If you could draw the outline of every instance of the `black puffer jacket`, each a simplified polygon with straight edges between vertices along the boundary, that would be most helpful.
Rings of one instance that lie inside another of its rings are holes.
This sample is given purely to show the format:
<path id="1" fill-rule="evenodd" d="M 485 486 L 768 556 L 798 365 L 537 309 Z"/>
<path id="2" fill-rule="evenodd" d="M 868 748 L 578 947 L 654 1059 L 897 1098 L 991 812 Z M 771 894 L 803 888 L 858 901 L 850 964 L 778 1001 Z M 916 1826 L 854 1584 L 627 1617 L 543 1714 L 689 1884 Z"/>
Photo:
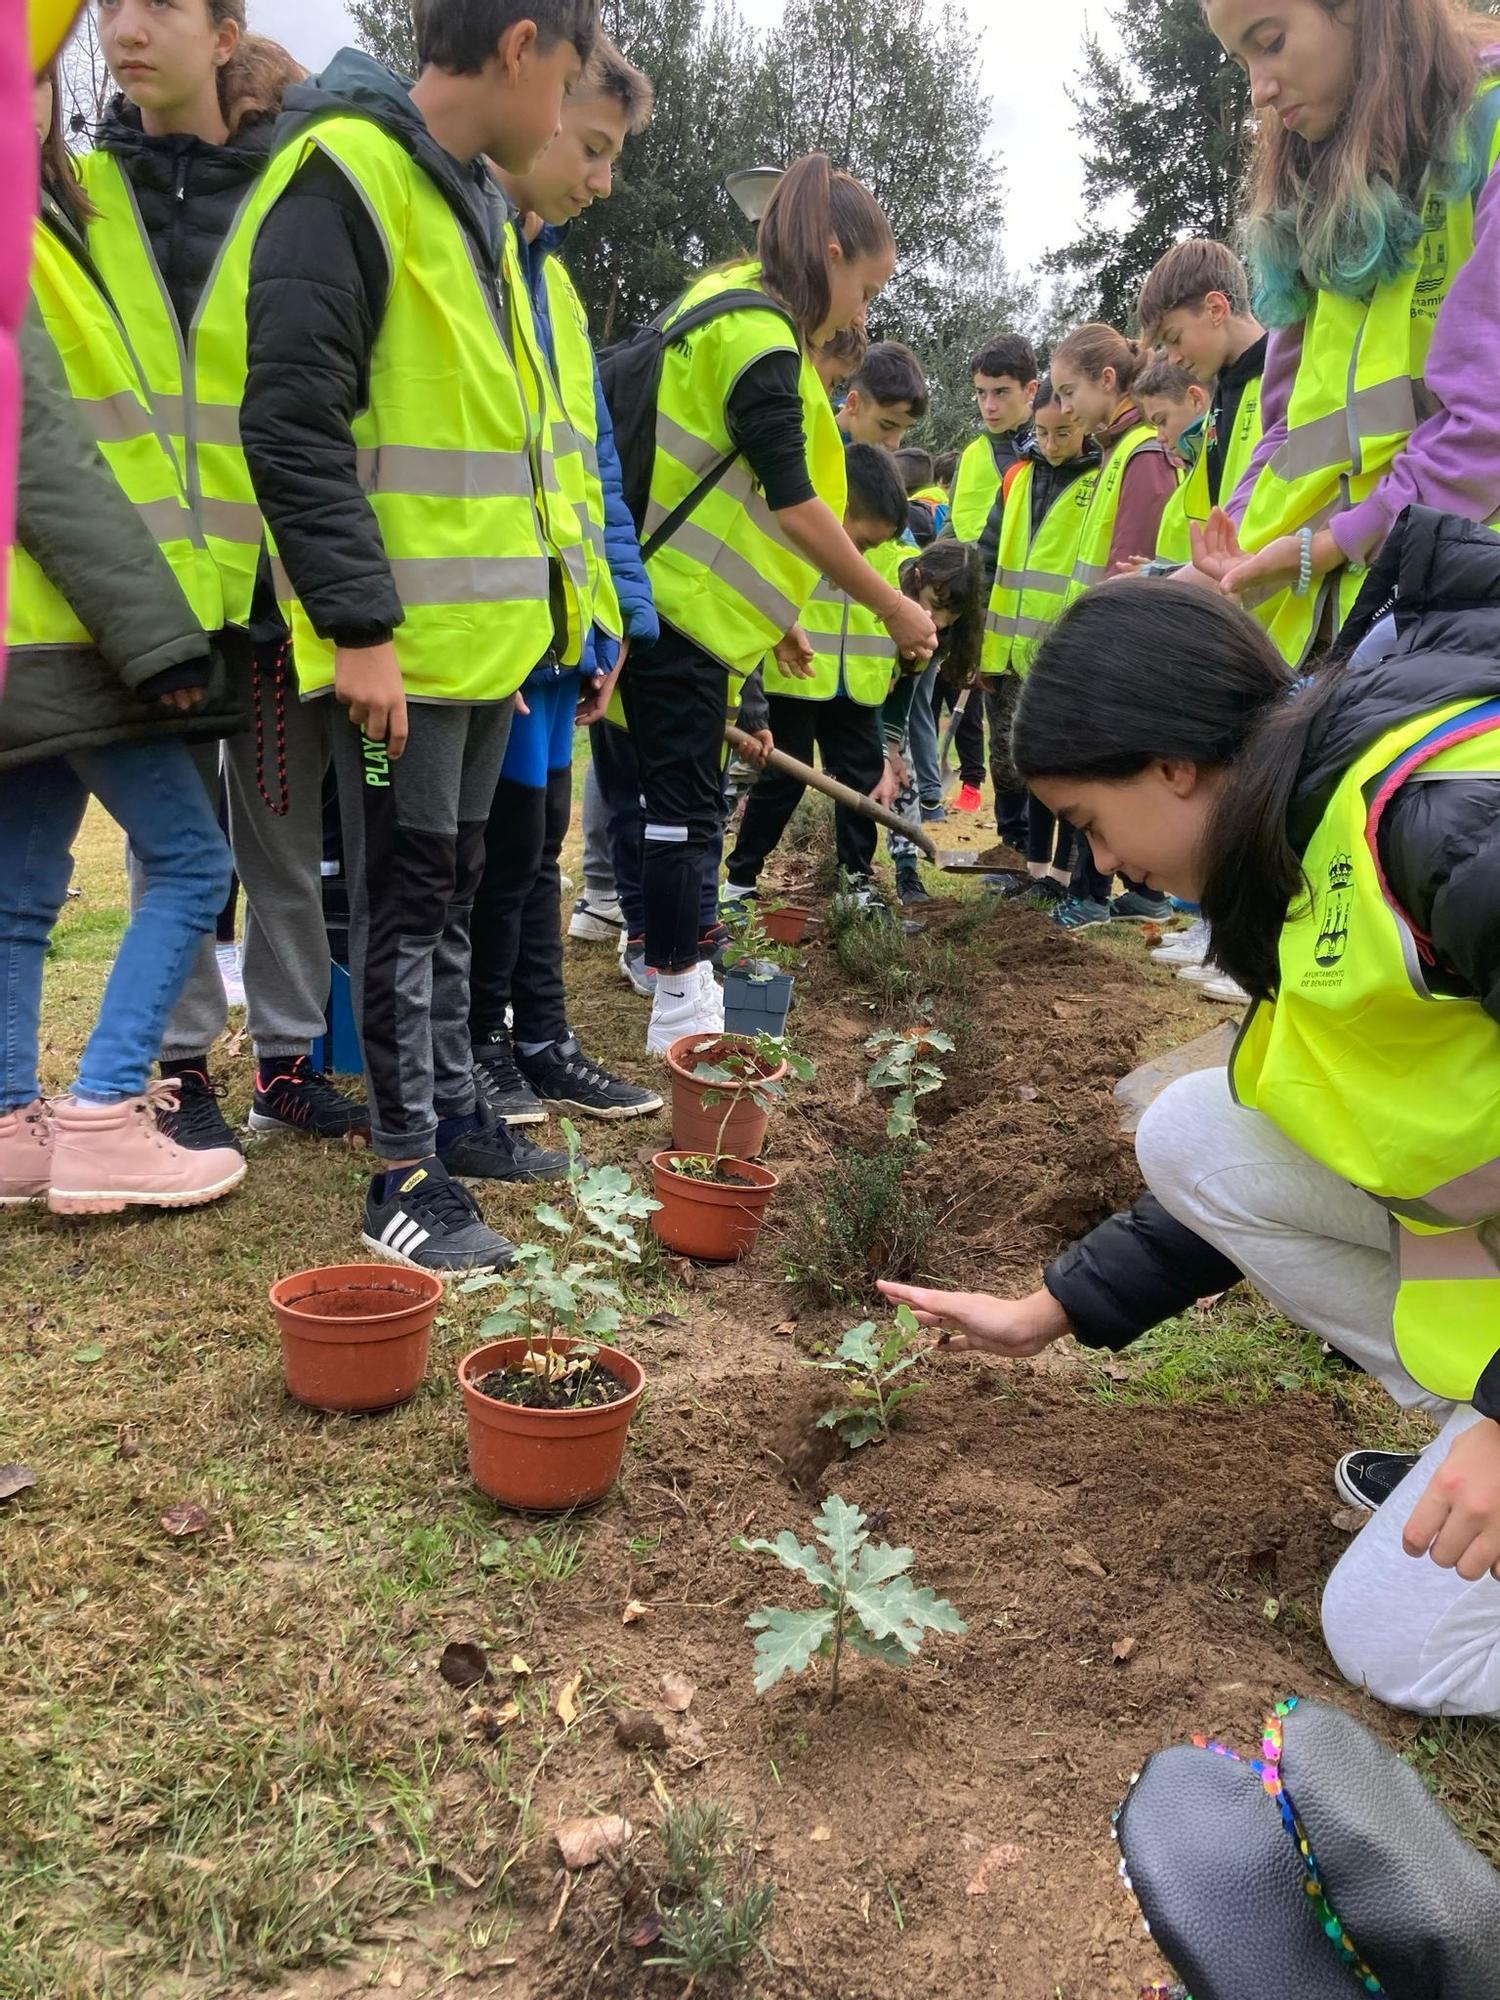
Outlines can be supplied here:
<path id="1" fill-rule="evenodd" d="M 1380 736 L 1407 718 L 1462 698 L 1500 699 L 1500 540 L 1486 528 L 1414 507 L 1398 519 L 1343 637 L 1355 656 L 1338 699 L 1324 712 L 1308 741 L 1289 819 L 1294 844 L 1304 850 L 1348 765 Z M 1476 777 L 1407 786 L 1395 795 L 1379 824 L 1378 851 L 1393 893 L 1411 921 L 1430 938 L 1438 965 L 1427 976 L 1448 992 L 1473 996 L 1500 1023 L 1500 778 Z M 1118 1349 L 1203 1296 L 1237 1282 L 1239 1268 L 1175 1219 L 1148 1192 L 1128 1211 L 1108 1219 L 1049 1266 L 1045 1280 L 1085 1344 Z"/>
<path id="2" fill-rule="evenodd" d="M 133 192 L 156 262 L 181 327 L 187 328 L 238 208 L 269 158 L 274 120 L 268 116 L 248 123 L 224 145 L 213 145 L 188 134 L 146 135 L 139 110 L 118 94 L 108 106 L 97 132 L 97 146 L 115 157 Z"/>

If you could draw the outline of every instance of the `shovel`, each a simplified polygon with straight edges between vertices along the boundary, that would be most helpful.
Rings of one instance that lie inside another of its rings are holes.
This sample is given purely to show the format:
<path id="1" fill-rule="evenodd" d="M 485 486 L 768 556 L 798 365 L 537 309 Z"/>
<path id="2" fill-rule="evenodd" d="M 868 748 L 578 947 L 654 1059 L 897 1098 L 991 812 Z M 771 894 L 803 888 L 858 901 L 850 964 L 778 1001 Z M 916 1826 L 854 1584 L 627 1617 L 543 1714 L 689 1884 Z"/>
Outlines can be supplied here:
<path id="1" fill-rule="evenodd" d="M 936 868 L 950 873 L 989 872 L 972 852 L 965 850 L 938 850 L 928 832 L 849 786 L 779 749 L 772 749 L 769 759 L 770 766 L 830 797 L 838 803 L 873 820 L 908 839 Z M 726 740 L 743 756 L 749 751 L 752 763 L 760 752 L 756 740 L 731 723 L 725 729 Z"/>

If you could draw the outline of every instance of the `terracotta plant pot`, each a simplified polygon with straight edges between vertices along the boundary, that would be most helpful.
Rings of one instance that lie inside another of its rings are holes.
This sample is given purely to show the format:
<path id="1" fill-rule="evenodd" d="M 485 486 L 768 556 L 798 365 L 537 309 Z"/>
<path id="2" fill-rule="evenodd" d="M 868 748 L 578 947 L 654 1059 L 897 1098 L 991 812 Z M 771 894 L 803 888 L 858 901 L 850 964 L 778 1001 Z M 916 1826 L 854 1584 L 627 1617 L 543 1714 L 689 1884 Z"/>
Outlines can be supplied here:
<path id="1" fill-rule="evenodd" d="M 280 1330 L 288 1393 L 306 1406 L 324 1411 L 367 1412 L 389 1408 L 408 1400 L 418 1390 L 427 1368 L 431 1327 L 444 1293 L 442 1280 L 432 1273 L 372 1263 L 317 1268 L 284 1277 L 272 1285 L 268 1296 Z"/>
<path id="2" fill-rule="evenodd" d="M 746 1161 L 757 1156 L 765 1143 L 769 1113 L 752 1101 L 746 1084 L 711 1085 L 700 1082 L 692 1073 L 699 1063 L 719 1061 L 723 1053 L 751 1047 L 743 1037 L 697 1034 L 679 1038 L 668 1048 L 667 1059 L 672 1085 L 673 1148 L 686 1153 L 727 1154 Z M 779 1081 L 787 1075 L 788 1064 L 760 1063 L 762 1081 Z"/>
<path id="3" fill-rule="evenodd" d="M 661 1206 L 652 1216 L 653 1231 L 668 1248 L 687 1257 L 714 1262 L 731 1262 L 743 1256 L 754 1246 L 779 1179 L 772 1171 L 753 1162 L 721 1157 L 719 1167 L 734 1176 L 734 1184 L 709 1182 L 674 1172 L 675 1162 L 689 1156 L 680 1151 L 664 1151 L 653 1155 L 654 1193 Z"/>
<path id="4" fill-rule="evenodd" d="M 795 982 L 792 974 L 768 968 L 769 976 L 755 978 L 746 968 L 734 967 L 726 973 L 723 984 L 726 1030 L 731 1033 L 784 1035 Z"/>
<path id="5" fill-rule="evenodd" d="M 619 1477 L 628 1429 L 645 1385 L 644 1369 L 629 1355 L 602 1346 L 595 1349 L 596 1362 L 628 1387 L 626 1396 L 605 1406 L 550 1411 L 499 1401 L 480 1393 L 474 1385 L 486 1375 L 518 1363 L 533 1343 L 523 1336 L 490 1342 L 468 1353 L 459 1364 L 459 1381 L 466 1414 L 471 1475 L 480 1490 L 506 1507 L 531 1512 L 560 1512 L 600 1500 Z M 566 1355 L 578 1342 L 560 1337 L 552 1345 Z"/>
<path id="6" fill-rule="evenodd" d="M 799 944 L 805 936 L 811 916 L 809 907 L 789 904 L 766 911 L 762 916 L 762 924 L 766 935 L 775 942 L 784 945 Z"/>

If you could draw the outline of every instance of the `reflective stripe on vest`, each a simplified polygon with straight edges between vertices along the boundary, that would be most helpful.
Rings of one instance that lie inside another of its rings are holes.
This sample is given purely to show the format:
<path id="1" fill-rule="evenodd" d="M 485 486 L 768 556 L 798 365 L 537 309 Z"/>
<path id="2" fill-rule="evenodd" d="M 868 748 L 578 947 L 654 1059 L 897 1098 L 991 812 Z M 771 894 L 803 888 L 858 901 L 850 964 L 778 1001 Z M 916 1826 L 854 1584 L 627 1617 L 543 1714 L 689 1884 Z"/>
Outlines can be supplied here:
<path id="1" fill-rule="evenodd" d="M 1262 1112 L 1311 1156 L 1382 1203 L 1392 1213 L 1400 1279 L 1393 1320 L 1400 1359 L 1417 1381 L 1438 1395 L 1465 1401 L 1500 1343 L 1500 1269 L 1485 1244 L 1500 1239 L 1500 1030 L 1475 997 L 1437 993 L 1426 981 L 1422 940 L 1386 891 L 1377 846 L 1380 818 L 1400 786 L 1500 773 L 1500 703 L 1457 702 L 1410 719 L 1378 740 L 1345 772 L 1307 848 L 1303 863 L 1312 896 L 1294 907 L 1281 932 L 1276 999 L 1251 1010 L 1231 1059 L 1231 1082 L 1237 1101 Z"/>
<path id="2" fill-rule="evenodd" d="M 1079 550 L 1065 603 L 1073 603 L 1088 588 L 1106 578 L 1123 480 L 1129 463 L 1139 451 L 1160 448 L 1154 428 L 1141 422 L 1124 434 L 1097 475 L 1079 539 Z"/>
<path id="3" fill-rule="evenodd" d="M 336 111 L 288 142 L 296 166 L 318 148 L 347 176 L 380 231 L 391 279 L 370 368 L 370 402 L 352 426 L 365 484 L 404 614 L 394 639 L 406 692 L 420 699 L 495 701 L 513 693 L 554 644 L 550 556 L 559 563 L 567 623 L 565 659 L 578 659 L 589 608 L 583 525 L 565 493 L 544 483 L 557 479 L 554 424 L 561 416 L 540 349 L 510 228 L 503 231 L 501 279 L 488 270 L 443 194 L 400 144 L 371 119 Z M 299 684 L 308 693 L 332 681 L 333 644 L 318 635 L 279 559 L 275 565 L 277 591 L 292 625 Z"/>
<path id="4" fill-rule="evenodd" d="M 801 614 L 818 583 L 818 571 L 790 544 L 742 459 L 734 464 L 648 563 L 658 612 L 736 675 L 746 675 Z M 768 352 L 798 354 L 809 477 L 816 494 L 842 518 L 846 496 L 844 446 L 826 393 L 808 359 L 781 318 L 749 308 L 724 314 L 665 350 L 658 396 L 655 457 L 644 533 L 649 534 L 733 448 L 725 414 L 729 395 L 746 369 Z M 677 303 L 679 312 L 721 292 L 757 285 L 760 267 L 744 263 L 702 277 Z"/>
<path id="5" fill-rule="evenodd" d="M 1423 377 L 1434 327 L 1457 274 L 1473 255 L 1475 199 L 1470 195 L 1449 203 L 1430 195 L 1424 204 L 1422 237 L 1406 270 L 1377 287 L 1368 301 L 1319 290 L 1302 326 L 1301 352 L 1287 411 L 1287 437 L 1272 459 L 1262 468 L 1240 526 L 1241 545 L 1252 552 L 1307 524 L 1320 527 L 1368 497 L 1420 421 L 1438 407 Z M 1302 665 L 1330 609 L 1334 630 L 1343 625 L 1368 571 L 1351 564 L 1300 599 L 1288 587 L 1247 602 L 1291 665 Z M 1486 175 L 1500 154 L 1497 83 L 1483 83 L 1470 123 L 1471 142 L 1483 148 Z"/>
<path id="6" fill-rule="evenodd" d="M 984 532 L 1002 485 L 1002 476 L 997 466 L 990 434 L 985 432 L 970 442 L 961 455 L 955 476 L 950 517 L 954 534 L 959 540 L 978 541 Z"/>
<path id="7" fill-rule="evenodd" d="M 859 706 L 878 707 L 884 703 L 902 667 L 898 649 L 882 621 L 873 611 L 851 599 L 840 667 L 840 691 Z M 920 553 L 911 539 L 895 538 L 868 550 L 866 559 L 886 581 L 899 590 L 901 566 Z"/>
<path id="8" fill-rule="evenodd" d="M 248 624 L 264 529 L 240 440 L 239 413 L 246 382 L 245 315 L 250 253 L 260 222 L 283 188 L 295 162 L 282 160 L 273 174 L 269 167 L 247 191 L 223 239 L 188 326 L 182 330 L 156 261 L 131 183 L 113 155 L 101 150 L 87 155 L 79 162 L 82 181 L 97 212 L 86 226 L 89 250 L 130 332 L 153 410 L 176 454 L 190 506 L 221 575 L 226 619 L 235 624 Z"/>
<path id="9" fill-rule="evenodd" d="M 225 620 L 219 574 L 196 529 L 173 455 L 148 406 L 144 384 L 124 326 L 108 298 L 64 238 L 42 216 L 35 225 L 30 282 L 31 298 L 59 357 L 76 408 L 90 428 L 104 460 L 163 554 L 205 632 L 217 632 Z M 13 647 L 91 643 L 91 635 L 62 594 L 25 550 L 13 546 L 9 558 L 6 640 Z"/>
<path id="10" fill-rule="evenodd" d="M 847 593 L 822 576 L 801 613 L 800 622 L 813 648 L 813 674 L 807 679 L 788 674 L 778 663 L 773 652 L 767 654 L 763 669 L 763 683 L 767 693 L 794 699 L 818 702 L 830 700 L 839 692 L 842 655 L 851 606 Z"/>
<path id="11" fill-rule="evenodd" d="M 555 255 L 548 255 L 543 266 L 556 361 L 556 379 L 562 414 L 577 440 L 577 457 L 559 460 L 559 470 L 570 479 L 576 465 L 577 487 L 568 489 L 587 536 L 588 577 L 594 623 L 614 639 L 623 636 L 623 619 L 607 555 L 605 503 L 597 453 L 598 417 L 594 355 L 584 308 L 567 270 Z"/>
<path id="12" fill-rule="evenodd" d="M 1080 475 L 1049 507 L 1034 539 L 1031 535 L 1031 492 L 1035 463 L 1026 459 L 1006 494 L 996 561 L 996 573 L 987 614 L 981 666 L 982 674 L 1028 673 L 1037 648 L 1063 610 L 1071 588 L 1084 529 L 1099 473 L 1097 466 Z"/>

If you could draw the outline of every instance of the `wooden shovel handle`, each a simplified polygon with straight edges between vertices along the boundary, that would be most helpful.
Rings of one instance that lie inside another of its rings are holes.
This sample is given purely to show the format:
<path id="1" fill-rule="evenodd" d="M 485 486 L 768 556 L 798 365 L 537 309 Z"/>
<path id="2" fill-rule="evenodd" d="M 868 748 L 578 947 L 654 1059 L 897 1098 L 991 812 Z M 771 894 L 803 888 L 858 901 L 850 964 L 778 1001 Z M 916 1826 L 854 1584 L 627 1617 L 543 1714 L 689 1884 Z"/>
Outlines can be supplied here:
<path id="1" fill-rule="evenodd" d="M 936 850 L 931 837 L 925 830 L 842 782 L 774 747 L 768 760 L 772 766 L 825 794 L 849 809 L 858 812 L 910 840 L 931 862 L 936 863 Z M 725 729 L 726 738 L 736 750 L 758 756 L 759 746 L 754 738 L 731 723 Z"/>

